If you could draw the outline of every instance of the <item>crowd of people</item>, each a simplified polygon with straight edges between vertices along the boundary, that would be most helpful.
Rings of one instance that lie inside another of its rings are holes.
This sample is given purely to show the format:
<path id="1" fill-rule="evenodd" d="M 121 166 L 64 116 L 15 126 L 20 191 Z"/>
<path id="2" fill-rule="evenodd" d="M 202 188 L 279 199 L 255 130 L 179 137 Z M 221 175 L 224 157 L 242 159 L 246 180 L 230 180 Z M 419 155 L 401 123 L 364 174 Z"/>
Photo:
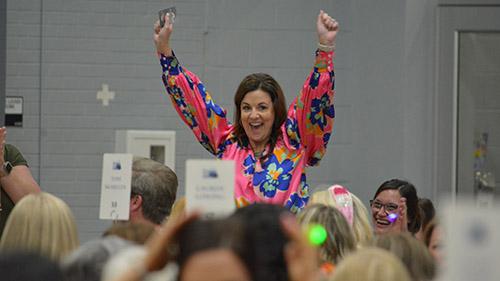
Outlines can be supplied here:
<path id="1" fill-rule="evenodd" d="M 430 281 L 436 278 L 443 263 L 443 231 L 435 217 L 436 212 L 430 200 L 418 197 L 416 188 L 409 181 L 394 179 L 384 181 L 375 191 L 368 210 L 357 196 L 338 184 L 310 195 L 304 167 L 318 165 L 326 150 L 335 116 L 333 104 L 334 83 L 333 54 L 339 23 L 321 10 L 317 22 L 318 44 L 314 66 L 301 91 L 287 111 L 284 95 L 277 81 L 268 74 L 258 73 L 249 75 L 240 83 L 234 98 L 236 112 L 234 122 L 227 121 L 226 111 L 215 104 L 197 76 L 181 66 L 169 42 L 173 27 L 169 14 L 154 26 L 154 39 L 163 71 L 163 82 L 176 110 L 202 145 L 219 159 L 235 161 L 235 203 L 239 208 L 226 218 L 202 219 L 198 213 L 185 213 L 185 197 L 177 198 L 177 176 L 169 167 L 146 158 L 133 157 L 129 221 L 115 221 L 101 236 L 83 244 L 79 243 L 77 228 L 72 212 L 63 200 L 40 189 L 29 173 L 26 161 L 10 160 L 12 148 L 5 145 L 5 128 L 0 129 L 1 159 L 15 167 L 0 175 L 2 190 L 2 208 L 6 208 L 5 197 L 11 201 L 8 217 L 0 217 L 6 221 L 0 241 L 0 280 L 130 281 L 134 280 L 229 281 L 300 281 L 343 280 Z M 10 184 L 16 180 L 19 188 L 12 188 Z"/>
<path id="2" fill-rule="evenodd" d="M 441 227 L 433 216 L 423 231 L 419 228 L 423 225 L 422 213 L 426 212 L 417 202 L 412 203 L 411 196 L 416 196 L 416 189 L 410 182 L 394 179 L 383 183 L 379 188 L 370 203 L 371 214 L 355 195 L 338 184 L 312 194 L 313 200 L 297 215 L 283 205 L 258 203 L 239 208 L 228 217 L 206 220 L 197 213 L 185 213 L 184 196 L 165 208 L 171 210 L 158 225 L 144 214 L 140 219 L 130 217 L 130 221 L 115 221 L 100 237 L 82 244 L 78 240 L 77 227 L 69 207 L 59 198 L 45 192 L 33 193 L 22 198 L 11 213 L 0 242 L 0 269 L 2 280 L 130 281 L 135 280 L 193 280 L 230 280 L 309 281 L 332 280 L 400 280 L 423 281 L 435 280 L 443 263 L 442 245 L 443 237 Z M 429 199 L 419 199 L 424 201 L 435 211 Z M 156 202 L 142 202 L 152 208 Z M 317 240 L 317 230 L 324 235 Z M 144 172 L 153 178 L 155 173 Z M 415 235 L 423 232 L 420 239 Z M 161 187 L 149 186 L 154 190 Z"/>

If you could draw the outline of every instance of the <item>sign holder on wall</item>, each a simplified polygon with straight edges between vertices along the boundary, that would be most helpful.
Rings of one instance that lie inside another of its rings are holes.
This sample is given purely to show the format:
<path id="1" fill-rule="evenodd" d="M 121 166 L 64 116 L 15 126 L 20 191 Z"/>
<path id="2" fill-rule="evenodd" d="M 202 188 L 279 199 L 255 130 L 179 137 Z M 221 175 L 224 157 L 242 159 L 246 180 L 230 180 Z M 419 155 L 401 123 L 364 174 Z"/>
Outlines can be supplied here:
<path id="1" fill-rule="evenodd" d="M 5 125 L 7 126 L 22 127 L 23 125 L 23 97 L 14 96 L 10 96 L 5 98 Z"/>

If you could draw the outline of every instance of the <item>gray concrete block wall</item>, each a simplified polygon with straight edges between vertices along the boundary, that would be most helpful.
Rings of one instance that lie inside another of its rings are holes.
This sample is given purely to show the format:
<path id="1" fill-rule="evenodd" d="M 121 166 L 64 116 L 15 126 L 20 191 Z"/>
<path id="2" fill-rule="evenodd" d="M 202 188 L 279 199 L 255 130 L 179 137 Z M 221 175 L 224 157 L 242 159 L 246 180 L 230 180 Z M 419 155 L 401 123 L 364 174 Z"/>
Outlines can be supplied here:
<path id="1" fill-rule="evenodd" d="M 413 127 L 424 127 L 429 120 L 419 120 L 405 128 L 404 109 L 391 110 L 395 104 L 404 107 L 407 97 L 400 94 L 405 85 L 405 63 L 415 65 L 418 70 L 430 72 L 425 62 L 429 60 L 416 55 L 407 62 L 403 60 L 404 49 L 405 13 L 419 13 L 405 10 L 405 1 L 376 2 L 372 7 L 363 1 L 327 0 L 196 0 L 168 2 L 156 0 L 141 1 L 71 0 L 19 1 L 7 1 L 7 95 L 23 95 L 25 104 L 24 128 L 8 128 L 8 141 L 19 147 L 29 161 L 31 170 L 43 189 L 64 199 L 74 212 L 82 242 L 98 236 L 111 222 L 97 220 L 103 153 L 114 152 L 114 132 L 118 129 L 176 130 L 178 147 L 175 170 L 180 178 L 179 196 L 184 194 L 184 164 L 187 158 L 211 158 L 180 119 L 171 104 L 161 80 L 161 68 L 158 62 L 152 36 L 158 10 L 174 4 L 179 14 L 172 38 L 172 44 L 181 64 L 199 76 L 215 101 L 226 109 L 232 118 L 234 92 L 243 77 L 252 72 L 268 72 L 282 84 L 289 104 L 296 97 L 312 66 L 317 39 L 315 27 L 318 12 L 322 8 L 341 22 L 334 62 L 336 67 L 336 120 L 328 151 L 320 166 L 308 170 L 310 187 L 342 183 L 366 202 L 380 183 L 387 178 L 412 176 L 412 172 L 405 168 L 403 157 L 422 155 L 423 161 L 431 162 L 429 153 L 407 147 L 404 142 L 405 129 L 411 131 Z M 96 95 L 104 83 L 117 95 L 105 108 Z M 424 192 L 431 193 L 427 170 L 413 181 L 426 185 Z M 418 32 L 429 27 L 424 26 L 410 34 L 422 39 L 430 39 Z M 394 137 L 393 130 L 404 133 Z M 432 23 L 433 15 L 424 15 Z M 432 44 L 423 47 L 432 50 Z"/>

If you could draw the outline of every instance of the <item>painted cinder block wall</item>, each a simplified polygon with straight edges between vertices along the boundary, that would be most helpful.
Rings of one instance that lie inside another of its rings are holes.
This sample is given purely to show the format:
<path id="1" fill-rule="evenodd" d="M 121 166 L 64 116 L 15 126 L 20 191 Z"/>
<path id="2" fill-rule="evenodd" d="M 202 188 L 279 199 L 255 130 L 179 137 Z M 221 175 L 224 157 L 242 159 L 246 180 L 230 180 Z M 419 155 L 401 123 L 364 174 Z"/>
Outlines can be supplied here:
<path id="1" fill-rule="evenodd" d="M 210 154 L 203 149 L 177 115 L 164 88 L 152 36 L 158 10 L 176 5 L 178 17 L 172 38 L 172 44 L 181 64 L 199 76 L 217 103 L 233 113 L 232 99 L 237 86 L 245 75 L 255 72 L 267 72 L 274 76 L 282 86 L 289 103 L 296 97 L 312 66 L 317 39 L 315 28 L 318 11 L 322 9 L 333 15 L 341 24 L 334 61 L 336 68 L 336 120 L 329 148 L 320 166 L 308 170 L 311 190 L 337 183 L 343 184 L 367 203 L 380 183 L 387 179 L 397 177 L 409 179 L 418 186 L 420 194 L 431 198 L 432 146 L 432 85 L 435 1 L 409 1 L 283 0 L 193 0 L 185 1 L 37 0 L 7 0 L 7 40 L 6 95 L 24 97 L 24 124 L 22 128 L 9 127 L 7 141 L 16 145 L 28 159 L 31 171 L 44 190 L 60 197 L 70 205 L 77 221 L 81 241 L 85 242 L 99 235 L 111 222 L 98 220 L 98 211 L 103 153 L 114 152 L 115 131 L 121 129 L 175 130 L 177 135 L 176 170 L 180 180 L 179 195 L 184 195 L 185 160 L 191 158 L 212 158 Z M 105 83 L 109 85 L 109 90 L 115 92 L 115 99 L 106 107 L 95 97 Z"/>

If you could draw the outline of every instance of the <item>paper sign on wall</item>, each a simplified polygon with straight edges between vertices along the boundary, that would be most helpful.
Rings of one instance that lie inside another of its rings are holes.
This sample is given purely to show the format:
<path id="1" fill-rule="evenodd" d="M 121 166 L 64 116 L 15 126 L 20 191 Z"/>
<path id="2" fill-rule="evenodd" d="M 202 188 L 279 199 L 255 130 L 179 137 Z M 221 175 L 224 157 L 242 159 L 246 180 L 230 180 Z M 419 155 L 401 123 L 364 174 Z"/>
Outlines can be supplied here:
<path id="1" fill-rule="evenodd" d="M 226 216 L 234 212 L 235 208 L 234 192 L 235 180 L 235 168 L 234 161 L 206 160 L 193 160 L 191 159 L 186 161 L 186 210 L 189 212 L 195 210 L 199 210 L 204 218 L 210 218 Z"/>
<path id="2" fill-rule="evenodd" d="M 10 97 L 5 97 L 5 125 L 8 126 L 22 127 L 23 125 L 23 97 L 22 97 L 8 96 Z"/>
<path id="3" fill-rule="evenodd" d="M 102 181 L 101 190 L 100 213 L 99 218 L 103 220 L 129 220 L 130 199 L 131 189 L 132 165 L 133 154 L 114 154 L 108 153 L 103 155 Z"/>

